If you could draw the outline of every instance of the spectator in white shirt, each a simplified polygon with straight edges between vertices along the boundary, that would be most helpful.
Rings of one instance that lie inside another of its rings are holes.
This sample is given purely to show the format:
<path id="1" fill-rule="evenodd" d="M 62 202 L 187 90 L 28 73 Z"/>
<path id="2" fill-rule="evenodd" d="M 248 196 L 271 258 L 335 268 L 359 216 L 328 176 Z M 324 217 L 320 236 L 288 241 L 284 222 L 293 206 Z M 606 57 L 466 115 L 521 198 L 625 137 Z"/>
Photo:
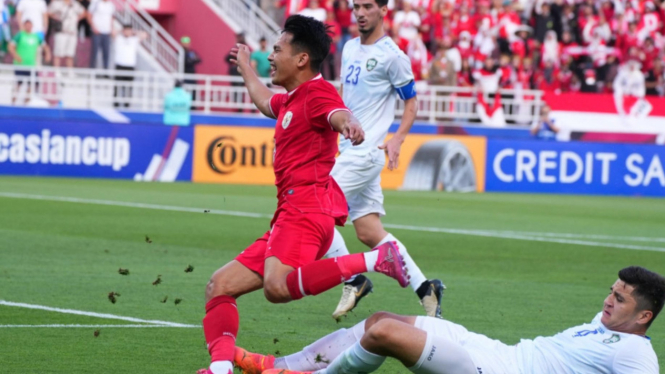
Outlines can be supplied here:
<path id="1" fill-rule="evenodd" d="M 61 66 L 61 60 L 65 58 L 65 63 L 67 67 L 73 67 L 77 46 L 77 41 L 78 22 L 85 17 L 85 8 L 75 0 L 55 0 L 50 3 L 48 10 L 50 16 L 57 22 L 53 22 L 52 29 L 55 33 L 54 38 L 54 64 L 56 67 Z"/>
<path id="2" fill-rule="evenodd" d="M 20 27 L 22 31 L 26 20 L 30 20 L 33 26 L 32 32 L 40 36 L 45 41 L 45 32 L 48 28 L 48 18 L 47 5 L 45 0 L 21 0 L 18 4 L 16 10 L 17 20 L 18 18 Z"/>
<path id="3" fill-rule="evenodd" d="M 418 28 L 421 24 L 421 18 L 419 14 L 412 9 L 412 5 L 408 0 L 403 3 L 403 10 L 396 12 L 393 21 L 393 26 L 398 36 L 403 39 L 410 40 L 415 39 L 418 34 Z"/>
<path id="4" fill-rule="evenodd" d="M 146 39 L 148 35 L 144 32 L 137 33 L 133 30 L 131 25 L 124 25 L 121 33 L 116 35 L 114 32 L 114 47 L 115 67 L 116 73 L 115 77 L 116 83 L 114 91 L 114 98 L 123 98 L 121 101 L 115 100 L 114 106 L 118 107 L 122 104 L 124 107 L 128 107 L 132 96 L 132 87 L 134 79 L 134 74 L 125 75 L 121 72 L 134 72 L 136 67 L 138 58 L 138 49 L 142 40 Z"/>
<path id="5" fill-rule="evenodd" d="M 111 35 L 113 34 L 113 19 L 115 11 L 115 6 L 110 0 L 98 0 L 91 3 L 88 13 L 88 21 L 91 26 L 93 34 L 92 37 L 92 48 L 90 62 L 90 68 L 97 68 L 97 56 L 100 49 L 102 53 L 103 68 L 108 69 L 109 65 L 109 59 Z"/>
<path id="6" fill-rule="evenodd" d="M 313 18 L 321 22 L 325 22 L 327 18 L 327 12 L 325 8 L 320 7 L 318 0 L 310 0 L 307 8 L 302 9 L 299 13 L 301 15 Z"/>

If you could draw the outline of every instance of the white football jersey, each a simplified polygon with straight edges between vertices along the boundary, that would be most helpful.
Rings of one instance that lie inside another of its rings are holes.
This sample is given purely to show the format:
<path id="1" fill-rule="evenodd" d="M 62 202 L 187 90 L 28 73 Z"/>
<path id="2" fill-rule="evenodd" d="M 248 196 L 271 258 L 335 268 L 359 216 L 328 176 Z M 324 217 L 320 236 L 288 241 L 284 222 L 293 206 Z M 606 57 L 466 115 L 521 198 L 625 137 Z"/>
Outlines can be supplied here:
<path id="1" fill-rule="evenodd" d="M 340 144 L 340 152 L 348 151 L 353 153 L 366 154 L 375 150 L 382 144 L 386 137 L 390 126 L 394 122 L 397 90 L 401 88 L 415 90 L 413 86 L 409 85 L 414 79 L 409 58 L 401 51 L 391 38 L 385 36 L 372 45 L 361 45 L 359 36 L 347 42 L 344 47 L 342 57 L 341 80 L 343 87 L 343 100 L 345 104 L 359 121 L 365 133 L 365 142 L 358 146 L 352 147 L 351 142 L 342 138 Z M 412 91 L 408 96 L 413 96 L 416 91 Z"/>
<path id="2" fill-rule="evenodd" d="M 551 337 L 539 337 L 533 340 L 523 340 L 517 345 L 519 365 L 522 369 L 522 374 L 659 374 L 659 367 L 657 357 L 648 338 L 636 335 L 617 332 L 609 330 L 603 326 L 600 320 L 602 313 L 599 313 L 591 323 L 573 327 Z"/>

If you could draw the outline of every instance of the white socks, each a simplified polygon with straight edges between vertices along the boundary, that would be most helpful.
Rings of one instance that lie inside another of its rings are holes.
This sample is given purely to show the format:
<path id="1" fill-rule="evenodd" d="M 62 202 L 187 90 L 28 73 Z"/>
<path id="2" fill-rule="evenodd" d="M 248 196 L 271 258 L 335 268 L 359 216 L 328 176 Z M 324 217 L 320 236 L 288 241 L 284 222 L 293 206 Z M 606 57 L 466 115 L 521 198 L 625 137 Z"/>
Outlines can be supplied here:
<path id="1" fill-rule="evenodd" d="M 333 240 L 330 247 L 328 251 L 323 258 L 333 258 L 342 256 L 350 254 L 348 248 L 347 248 L 343 237 L 336 227 L 334 230 L 334 235 Z M 351 283 L 357 276 L 356 274 L 345 281 L 345 283 Z"/>
<path id="2" fill-rule="evenodd" d="M 348 348 L 361 339 L 365 332 L 365 322 L 364 320 L 349 329 L 341 329 L 323 337 L 311 344 L 305 347 L 302 351 L 283 357 L 275 359 L 274 366 L 275 368 L 292 370 L 297 371 L 312 371 L 324 369 L 329 365 L 343 352 Z"/>
<path id="3" fill-rule="evenodd" d="M 385 356 L 379 356 L 364 349 L 359 341 L 346 350 L 339 356 L 325 369 L 315 372 L 315 374 L 367 374 L 375 371 L 382 365 L 386 358 Z"/>
<path id="4" fill-rule="evenodd" d="M 389 241 L 397 242 L 400 253 L 404 259 L 410 278 L 410 284 L 413 290 L 417 291 L 421 284 L 427 280 L 427 279 L 420 269 L 412 259 L 403 243 L 393 236 L 392 234 L 388 233 L 377 245 L 377 246 L 385 243 Z M 344 239 L 339 231 L 335 228 L 332 244 L 325 256 L 327 258 L 337 257 L 350 254 L 346 245 Z M 369 272 L 374 272 L 374 266 L 377 260 L 378 255 L 375 251 L 365 252 L 365 259 L 368 271 Z M 355 279 L 355 276 L 348 280 L 347 283 Z"/>
<path id="5" fill-rule="evenodd" d="M 346 245 L 343 237 L 336 227 L 334 230 L 334 235 L 333 240 L 330 247 L 328 251 L 324 257 L 327 258 L 331 258 L 338 257 L 349 254 L 349 251 Z"/>
<path id="6" fill-rule="evenodd" d="M 233 373 L 233 364 L 229 361 L 217 361 L 215 362 L 214 362 L 210 365 L 209 370 L 214 374 L 226 374 Z"/>
<path id="7" fill-rule="evenodd" d="M 406 247 L 396 238 L 392 234 L 388 233 L 388 234 L 377 246 L 385 243 L 390 241 L 397 242 L 398 247 L 399 251 L 403 258 L 410 278 L 410 282 L 411 288 L 416 292 L 421 285 L 421 284 L 427 280 L 427 279 L 408 253 Z"/>
<path id="8" fill-rule="evenodd" d="M 379 251 L 371 251 L 369 252 L 365 252 L 363 253 L 365 262 L 367 268 L 367 272 L 375 272 L 375 266 L 378 260 Z"/>

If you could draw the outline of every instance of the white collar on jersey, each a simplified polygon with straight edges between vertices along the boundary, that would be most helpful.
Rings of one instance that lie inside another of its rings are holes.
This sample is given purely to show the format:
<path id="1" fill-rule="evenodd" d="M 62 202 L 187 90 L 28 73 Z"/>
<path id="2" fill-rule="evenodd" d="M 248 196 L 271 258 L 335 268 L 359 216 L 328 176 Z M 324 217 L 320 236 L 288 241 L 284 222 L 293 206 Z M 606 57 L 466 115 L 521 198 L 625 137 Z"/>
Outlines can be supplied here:
<path id="1" fill-rule="evenodd" d="M 304 84 L 308 82 L 320 79 L 322 79 L 322 75 L 320 74 L 318 74 L 318 75 L 308 81 L 302 84 Z M 289 96 L 296 92 L 297 90 L 300 86 L 297 86 L 293 91 L 289 92 L 288 93 Z"/>

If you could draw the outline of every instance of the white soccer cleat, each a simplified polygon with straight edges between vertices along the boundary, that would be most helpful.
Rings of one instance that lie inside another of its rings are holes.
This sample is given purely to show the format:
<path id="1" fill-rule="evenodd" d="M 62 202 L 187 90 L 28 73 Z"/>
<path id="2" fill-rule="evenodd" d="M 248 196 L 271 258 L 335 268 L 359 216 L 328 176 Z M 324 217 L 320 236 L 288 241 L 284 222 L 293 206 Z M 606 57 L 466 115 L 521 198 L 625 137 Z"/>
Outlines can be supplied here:
<path id="1" fill-rule="evenodd" d="M 442 318 L 441 305 L 442 298 L 446 287 L 439 279 L 435 279 L 430 281 L 427 281 L 428 287 L 426 294 L 421 298 L 420 303 L 424 307 L 425 311 L 428 316 L 438 318 Z"/>
<path id="2" fill-rule="evenodd" d="M 335 311 L 332 316 L 336 320 L 345 315 L 356 307 L 362 298 L 369 294 L 373 289 L 373 284 L 369 279 L 362 275 L 358 275 L 352 283 L 344 285 L 342 296 Z"/>

